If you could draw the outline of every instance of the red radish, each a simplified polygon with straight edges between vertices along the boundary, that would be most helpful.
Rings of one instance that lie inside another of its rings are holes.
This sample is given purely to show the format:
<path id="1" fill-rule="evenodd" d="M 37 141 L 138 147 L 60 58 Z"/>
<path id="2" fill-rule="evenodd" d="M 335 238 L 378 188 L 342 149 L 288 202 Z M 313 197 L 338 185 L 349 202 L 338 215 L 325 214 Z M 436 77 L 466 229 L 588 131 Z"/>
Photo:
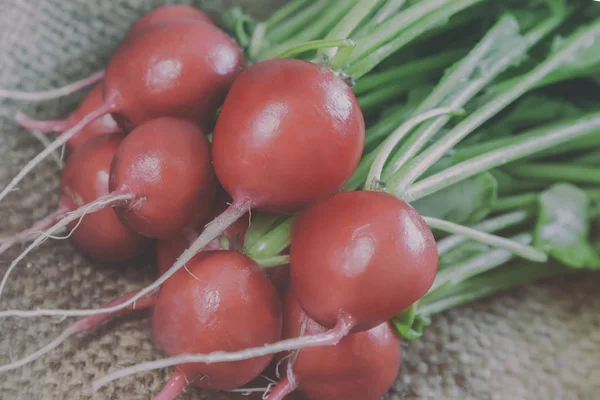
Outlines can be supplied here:
<path id="1" fill-rule="evenodd" d="M 118 134 L 94 138 L 78 148 L 69 159 L 61 173 L 61 194 L 57 211 L 37 223 L 31 228 L 4 241 L 0 249 L 0 253 L 19 241 L 25 241 L 62 220 L 68 213 L 76 210 L 78 206 L 108 194 L 108 181 L 111 164 L 114 154 L 125 136 Z M 113 210 L 108 209 L 92 214 L 88 214 L 78 221 L 72 221 L 66 226 L 73 231 L 70 236 L 84 254 L 96 260 L 107 263 L 118 263 L 130 261 L 148 247 L 148 241 L 121 223 Z"/>
<path id="2" fill-rule="evenodd" d="M 110 167 L 114 155 L 124 136 L 119 134 L 96 137 L 79 147 L 69 159 L 61 173 L 60 198 L 57 211 L 27 230 L 6 240 L 0 247 L 0 253 L 19 241 L 29 240 L 41 231 L 64 221 L 71 220 L 66 225 L 71 232 L 69 236 L 80 250 L 87 256 L 107 264 L 130 262 L 149 247 L 150 241 L 124 225 L 112 209 L 105 209 L 92 214 L 80 215 L 76 218 L 70 218 L 66 215 L 75 211 L 79 205 L 101 198 L 108 194 L 108 183 Z M 16 263 L 12 263 L 0 283 L 0 295 L 6 282 Z M 39 236 L 36 243 L 40 243 L 46 236 Z"/>
<path id="3" fill-rule="evenodd" d="M 86 317 L 79 320 L 73 324 L 54 340 L 33 353 L 16 361 L 0 366 L 0 372 L 3 372 L 15 369 L 34 361 L 40 358 L 62 344 L 70 337 L 76 334 L 89 331 L 97 327 L 109 319 L 113 317 L 125 314 L 131 311 L 139 311 L 153 307 L 157 298 L 156 293 L 148 296 L 141 297 L 139 300 L 126 308 L 114 313 Z M 110 307 L 122 303 L 137 294 L 136 290 L 106 304 L 102 307 Z"/>
<path id="4" fill-rule="evenodd" d="M 285 361 L 287 373 L 266 399 L 271 400 L 280 400 L 294 390 L 301 391 L 306 400 L 378 400 L 390 389 L 398 374 L 401 361 L 401 349 L 399 336 L 390 322 L 385 322 L 369 330 L 348 335 L 335 346 L 305 349 L 289 354 Z M 292 291 L 288 289 L 283 299 L 284 320 L 283 337 L 288 338 L 321 333 L 328 330 L 309 318 L 301 308 Z"/>
<path id="5" fill-rule="evenodd" d="M 176 263 L 153 283 L 140 291 L 139 297 L 158 288 L 228 227 L 254 207 L 272 211 L 289 211 L 301 209 L 336 192 L 352 174 L 360 159 L 364 142 L 364 120 L 354 94 L 342 79 L 329 69 L 305 61 L 290 59 L 275 59 L 256 64 L 241 73 L 233 85 L 221 110 L 213 138 L 213 164 L 219 180 L 233 200 L 232 205 L 222 214 L 209 224 L 200 236 L 178 259 Z M 81 316 L 115 311 L 135 301 L 135 297 L 123 304 L 104 310 L 51 310 L 11 311 L 11 315 L 25 316 L 54 315 Z M 345 320 L 340 320 L 336 330 L 320 337 L 308 345 L 333 344 L 347 332 L 349 326 Z M 259 351 L 283 351 L 280 346 Z M 235 356 L 246 357 L 254 351 Z"/>
<path id="6" fill-rule="evenodd" d="M 109 186 L 112 193 L 128 192 L 134 195 L 125 207 L 118 207 L 114 210 L 133 229 L 145 236 L 155 238 L 168 237 L 187 227 L 192 227 L 205 220 L 212 209 L 215 191 L 214 175 L 212 170 L 209 143 L 203 132 L 191 122 L 173 118 L 159 118 L 139 126 L 126 137 L 117 151 L 112 163 Z"/>
<path id="7" fill-rule="evenodd" d="M 178 5 L 172 4 L 157 7 L 144 15 L 135 22 L 130 28 L 127 34 L 129 36 L 140 33 L 147 28 L 157 23 L 168 21 L 184 19 L 193 19 L 214 25 L 214 21 L 205 13 L 194 7 L 186 5 Z"/>
<path id="8" fill-rule="evenodd" d="M 385 192 L 362 191 L 339 193 L 314 206 L 299 218 L 293 229 L 291 244 L 291 280 L 293 289 L 299 302 L 309 317 L 327 328 L 333 328 L 342 318 L 351 322 L 354 332 L 369 330 L 392 318 L 426 294 L 433 282 L 437 269 L 438 259 L 437 248 L 432 232 L 418 213 L 407 203 Z"/>
<path id="9" fill-rule="evenodd" d="M 85 126 L 96 119 L 110 113 L 124 130 L 128 131 L 141 124 L 160 117 L 179 117 L 197 122 L 207 127 L 213 119 L 235 77 L 241 72 L 245 64 L 243 53 L 234 40 L 214 25 L 195 20 L 185 19 L 173 24 L 153 24 L 138 35 L 134 35 L 123 42 L 109 63 L 103 84 L 104 103 L 88 114 L 28 163 L 0 194 L 0 200 L 5 197 L 28 172 L 44 158 L 65 143 Z"/>
<path id="10" fill-rule="evenodd" d="M 102 89 L 101 83 L 92 89 L 77 108 L 70 116 L 63 120 L 46 121 L 29 119 L 21 117 L 18 120 L 19 124 L 24 127 L 30 129 L 39 130 L 44 132 L 63 133 L 71 128 L 90 112 L 103 104 Z M 81 144 L 94 137 L 102 135 L 116 133 L 121 131 L 121 129 L 111 115 L 108 114 L 93 121 L 84 128 L 67 142 L 68 149 L 72 151 Z"/>
<path id="11" fill-rule="evenodd" d="M 108 182 L 112 160 L 123 141 L 124 136 L 119 134 L 98 137 L 91 140 L 80 147 L 69 159 L 62 172 L 60 206 L 70 211 L 74 211 L 79 207 L 109 194 L 109 186 Z M 69 223 L 67 227 L 72 232 L 71 237 L 78 248 L 88 256 L 106 263 L 121 263 L 131 261 L 148 248 L 149 240 L 136 233 L 131 229 L 123 224 L 112 209 L 107 208 L 94 213 L 86 214 L 84 218 Z"/>
<path id="12" fill-rule="evenodd" d="M 215 189 L 214 176 L 210 160 L 208 140 L 202 131 L 191 122 L 174 118 L 160 118 L 142 125 L 125 137 L 111 154 L 110 172 L 104 171 L 96 177 L 102 181 L 95 186 L 106 188 L 107 182 L 110 193 L 90 199 L 79 193 L 70 194 L 71 203 L 68 207 L 80 207 L 50 228 L 21 253 L 9 266 L 10 272 L 23 258 L 49 235 L 84 216 L 106 210 L 112 215 L 116 212 L 120 219 L 135 231 L 147 237 L 158 238 L 174 234 L 205 219 L 212 207 Z M 102 257 L 107 250 L 97 247 L 95 242 L 90 240 L 88 252 L 98 252 Z M 79 235 L 92 236 L 97 235 L 100 222 Z M 79 170 L 70 174 L 64 173 L 68 179 L 79 179 Z M 114 232 L 102 229 L 102 235 L 112 237 Z M 135 247 L 121 240 L 123 250 Z M 105 209 L 114 206 L 114 211 Z"/>
<path id="13" fill-rule="evenodd" d="M 157 117 L 168 116 L 186 118 L 201 124 L 206 129 L 213 120 L 216 110 L 222 103 L 234 79 L 244 67 L 244 57 L 242 51 L 231 38 L 216 26 L 195 20 L 178 20 L 176 24 L 154 24 L 145 29 L 142 34 L 133 36 L 126 40 L 114 54 L 108 66 L 104 83 L 104 98 L 116 120 L 127 130 Z"/>
<path id="14" fill-rule="evenodd" d="M 175 275 L 162 286 L 153 312 L 152 326 L 154 341 L 169 355 L 173 355 L 203 351 L 231 351 L 278 341 L 281 335 L 282 321 L 280 301 L 275 290 L 264 272 L 248 257 L 232 251 L 207 251 L 193 258 L 187 265 L 187 270 Z M 239 362 L 207 364 L 189 363 L 178 365 L 174 376 L 165 389 L 156 399 L 174 399 L 188 384 L 207 389 L 234 389 L 249 382 L 260 374 L 271 361 L 272 356 L 263 356 Z"/>

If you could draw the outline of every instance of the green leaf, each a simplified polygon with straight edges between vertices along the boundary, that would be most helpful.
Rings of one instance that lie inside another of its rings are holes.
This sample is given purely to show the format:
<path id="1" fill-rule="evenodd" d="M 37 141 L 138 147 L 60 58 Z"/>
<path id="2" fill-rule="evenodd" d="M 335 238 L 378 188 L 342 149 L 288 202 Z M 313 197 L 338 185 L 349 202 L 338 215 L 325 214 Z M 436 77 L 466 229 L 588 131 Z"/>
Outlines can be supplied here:
<path id="1" fill-rule="evenodd" d="M 486 217 L 489 213 L 497 197 L 497 181 L 490 173 L 483 173 L 462 181 L 445 189 L 413 202 L 412 205 L 420 214 L 430 217 L 442 219 L 456 223 L 466 225 L 470 225 L 479 221 Z"/>
<path id="2" fill-rule="evenodd" d="M 574 268 L 600 268 L 600 258 L 589 242 L 590 222 L 588 216 L 590 200 L 584 191 L 571 184 L 561 183 L 554 185 L 540 195 L 540 210 L 534 236 L 534 245 L 565 265 Z"/>
<path id="3" fill-rule="evenodd" d="M 411 340 L 415 340 L 421 337 L 423 333 L 423 329 L 431 324 L 431 319 L 427 316 L 421 315 L 417 313 L 417 305 L 413 304 L 401 314 L 392 320 L 397 330 L 404 339 Z"/>

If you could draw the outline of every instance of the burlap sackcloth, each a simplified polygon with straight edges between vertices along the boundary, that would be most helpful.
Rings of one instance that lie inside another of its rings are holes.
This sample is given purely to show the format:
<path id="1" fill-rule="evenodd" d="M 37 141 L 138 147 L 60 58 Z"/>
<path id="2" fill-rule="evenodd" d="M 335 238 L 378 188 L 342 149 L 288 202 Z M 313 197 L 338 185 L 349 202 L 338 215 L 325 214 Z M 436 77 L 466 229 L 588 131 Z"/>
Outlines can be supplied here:
<path id="1" fill-rule="evenodd" d="M 389 399 L 568 399 L 591 400 L 600 398 L 600 281 L 599 275 L 585 274 L 575 278 L 553 280 L 528 286 L 439 315 L 421 340 L 404 344 L 404 361 L 399 379 L 389 395 Z M 86 76 L 103 67 L 131 22 L 138 16 L 161 2 L 142 0 L 0 0 L 0 87 L 33 90 L 56 87 Z M 38 361 L 11 372 L 0 374 L 0 399 L 148 399 L 159 391 L 171 371 L 167 369 L 119 380 L 93 395 L 89 393 L 90 381 L 117 367 L 161 357 L 161 353 L 153 346 L 148 326 L 149 313 L 119 319 L 90 334 L 80 335 Z M 130 267 L 119 270 L 98 267 L 80 255 L 68 240 L 51 240 L 26 258 L 31 268 L 21 267 L 10 281 L 0 302 L 0 308 L 30 309 L 37 307 L 72 308 L 93 307 L 149 282 L 152 277 L 151 268 Z M 59 170 L 51 160 L 36 169 L 0 206 L 0 234 L 4 235 L 21 230 L 52 210 L 57 200 Z M 0 363 L 4 364 L 31 352 L 57 335 L 69 324 L 53 318 L 19 319 L 0 320 Z M 4 186 L 42 146 L 28 134 L 5 118 L 0 123 L 0 188 Z M 41 119 L 65 116 L 81 96 L 75 96 L 42 104 L 0 103 L 0 113 L 10 114 L 18 108 Z M 235 1 L 260 16 L 271 11 L 273 1 Z M 194 388 L 181 398 L 230 399 L 233 395 L 221 393 L 203 394 Z M 198 5 L 212 12 L 225 9 L 234 1 L 205 0 Z M 0 273 L 17 254 L 16 249 L 1 256 Z"/>

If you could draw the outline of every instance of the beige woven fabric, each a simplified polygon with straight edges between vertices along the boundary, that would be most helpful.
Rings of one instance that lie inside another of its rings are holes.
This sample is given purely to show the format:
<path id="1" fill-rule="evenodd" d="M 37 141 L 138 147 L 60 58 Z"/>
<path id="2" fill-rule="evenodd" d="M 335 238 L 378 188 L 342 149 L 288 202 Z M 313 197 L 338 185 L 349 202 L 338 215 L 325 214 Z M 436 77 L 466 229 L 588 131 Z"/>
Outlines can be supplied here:
<path id="1" fill-rule="evenodd" d="M 406 344 L 401 375 L 389 399 L 523 399 L 590 400 L 600 398 L 600 276 L 591 274 L 526 287 L 437 316 L 422 340 Z M 86 76 L 102 67 L 132 20 L 161 1 L 139 0 L 0 0 L 0 87 L 33 90 L 58 86 Z M 40 360 L 17 370 L 0 376 L 0 399 L 150 399 L 166 381 L 170 370 L 144 374 L 116 382 L 94 395 L 89 394 L 89 382 L 114 368 L 160 357 L 160 352 L 153 347 L 148 328 L 148 313 L 115 320 L 92 334 L 80 335 Z M 151 268 L 132 267 L 117 270 L 95 266 L 79 254 L 68 241 L 49 241 L 27 258 L 31 267 L 16 271 L 0 301 L 0 308 L 69 307 L 93 307 L 149 282 L 152 274 Z M 0 234 L 4 235 L 21 230 L 50 211 L 56 203 L 59 172 L 53 161 L 46 161 L 0 205 Z M 0 364 L 27 354 L 57 335 L 69 323 L 50 318 L 10 319 L 0 321 Z M 0 119 L 0 188 L 41 148 L 37 141 L 9 121 Z M 37 105 L 0 102 L 0 115 L 18 108 L 39 117 L 59 117 L 65 115 L 79 97 Z M 232 395 L 220 393 L 201 394 L 198 390 L 189 390 L 182 398 L 230 399 Z M 211 11 L 227 7 L 232 1 L 204 0 L 202 6 Z M 237 0 L 240 4 L 268 13 L 268 4 L 255 0 Z M 16 256 L 16 250 L 1 256 L 0 273 L 6 269 L 6 263 Z"/>

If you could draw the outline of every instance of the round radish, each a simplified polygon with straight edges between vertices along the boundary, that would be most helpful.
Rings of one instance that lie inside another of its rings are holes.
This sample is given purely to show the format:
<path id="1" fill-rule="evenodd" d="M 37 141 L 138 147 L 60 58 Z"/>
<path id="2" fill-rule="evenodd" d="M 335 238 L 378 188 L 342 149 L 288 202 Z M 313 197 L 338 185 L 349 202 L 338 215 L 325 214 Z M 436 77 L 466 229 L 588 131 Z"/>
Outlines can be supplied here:
<path id="1" fill-rule="evenodd" d="M 122 142 L 124 135 L 103 135 L 90 140 L 78 148 L 69 159 L 62 171 L 60 205 L 63 209 L 72 211 L 109 193 L 109 180 L 110 166 L 117 149 Z M 67 227 L 72 230 L 71 237 L 78 248 L 85 254 L 97 260 L 109 263 L 130 261 L 148 247 L 149 240 L 144 238 L 122 223 L 112 209 L 105 209 L 94 213 L 86 214 L 83 218 L 70 222 Z"/>
<path id="2" fill-rule="evenodd" d="M 110 111 L 121 126 L 129 129 L 155 118 L 164 116 L 181 117 L 200 123 L 206 130 L 213 120 L 217 109 L 222 103 L 232 82 L 244 67 L 244 57 L 242 51 L 232 39 L 215 25 L 188 19 L 183 19 L 174 24 L 154 24 L 143 30 L 143 34 L 135 35 L 124 41 L 112 57 L 107 69 L 104 84 L 104 99 L 110 106 Z"/>
<path id="3" fill-rule="evenodd" d="M 208 128 L 234 79 L 245 66 L 243 52 L 227 34 L 214 25 L 191 19 L 183 19 L 174 24 L 152 24 L 139 35 L 134 35 L 123 42 L 111 59 L 105 74 L 103 85 L 104 103 L 89 113 L 29 162 L 9 184 L 0 192 L 0 201 L 43 159 L 69 140 L 88 124 L 107 114 L 111 114 L 126 132 L 143 123 L 161 117 L 179 117 L 193 121 Z"/>
<path id="4" fill-rule="evenodd" d="M 285 363 L 282 370 L 284 378 L 266 399 L 273 400 L 280 400 L 292 391 L 296 390 L 302 393 L 307 400 L 335 400 L 339 399 L 356 400 L 378 400 L 390 389 L 398 374 L 401 361 L 401 349 L 399 336 L 390 322 L 385 322 L 367 331 L 351 334 L 342 339 L 336 346 L 322 347 L 305 349 L 288 354 Z M 290 338 L 321 333 L 328 330 L 309 318 L 300 306 L 292 291 L 288 289 L 283 298 L 284 321 L 283 330 L 283 338 Z"/>
<path id="5" fill-rule="evenodd" d="M 215 170 L 220 182 L 236 203 L 246 203 L 254 207 L 283 212 L 295 211 L 315 201 L 326 197 L 340 188 L 357 166 L 361 156 L 364 143 L 364 120 L 357 102 L 350 88 L 335 74 L 327 68 L 303 61 L 291 59 L 275 59 L 259 63 L 247 69 L 238 77 L 226 99 L 215 128 L 213 142 L 213 154 Z"/>
<path id="6" fill-rule="evenodd" d="M 266 275 L 252 260 L 242 254 L 230 251 L 207 251 L 193 258 L 187 265 L 187 270 L 175 275 L 162 286 L 153 312 L 152 325 L 153 336 L 159 347 L 169 355 L 207 351 L 232 351 L 274 342 L 280 339 L 282 326 L 281 304 L 276 292 Z M 188 382 L 197 387 L 215 389 L 234 389 L 249 382 L 260 374 L 271 361 L 272 356 L 264 356 L 238 362 L 209 364 L 193 363 L 178 365 L 175 369 L 186 378 L 180 383 L 181 391 Z M 166 388 L 172 393 L 172 387 Z"/>
<path id="7" fill-rule="evenodd" d="M 66 131 L 71 128 L 90 112 L 103 104 L 104 100 L 102 96 L 102 86 L 99 84 L 93 88 L 86 96 L 78 107 L 66 119 L 62 120 L 46 121 L 23 118 L 18 119 L 19 124 L 26 128 L 38 130 L 45 132 L 61 133 Z M 121 131 L 121 129 L 111 115 L 107 114 L 91 122 L 67 142 L 68 149 L 72 151 L 81 144 L 94 137 L 102 135 L 116 133 Z"/>
<path id="8" fill-rule="evenodd" d="M 126 205 L 116 207 L 115 211 L 130 227 L 145 236 L 157 238 L 170 236 L 187 227 L 193 227 L 205 220 L 212 209 L 215 191 L 215 185 L 210 156 L 209 143 L 202 131 L 191 122 L 173 118 L 159 118 L 144 124 L 135 129 L 125 138 L 119 147 L 112 162 L 109 185 L 111 192 L 132 193 L 133 197 Z"/>
<path id="9" fill-rule="evenodd" d="M 423 219 L 409 204 L 387 193 L 368 191 L 339 193 L 311 208 L 299 218 L 294 227 L 291 244 L 291 283 L 299 302 L 310 318 L 330 329 L 343 317 L 354 326 L 353 331 L 368 330 L 392 318 L 426 294 L 433 282 L 437 269 L 438 257 L 436 245 L 433 235 Z"/>
<path id="10" fill-rule="evenodd" d="M 171 4 L 160 6 L 147 13 L 138 19 L 130 28 L 127 34 L 129 36 L 140 33 L 141 32 L 154 24 L 166 21 L 185 19 L 192 19 L 212 24 L 215 23 L 207 14 L 196 8 L 188 5 L 181 5 Z"/>
<path id="11" fill-rule="evenodd" d="M 365 138 L 363 117 L 354 94 L 342 79 L 329 69 L 305 61 L 289 59 L 275 59 L 256 64 L 241 73 L 233 85 L 221 110 L 214 133 L 212 147 L 214 168 L 221 183 L 233 200 L 232 205 L 207 226 L 193 244 L 184 251 L 171 268 L 139 292 L 138 296 L 146 295 L 158 288 L 212 241 L 252 208 L 260 208 L 270 211 L 291 211 L 301 209 L 336 192 L 352 174 L 360 159 Z M 96 310 L 35 310 L 36 315 L 56 314 L 74 316 L 92 315 L 116 311 L 136 301 L 135 296 L 127 302 L 109 309 Z M 333 344 L 347 333 L 350 321 L 340 320 L 333 332 L 314 341 L 309 345 Z M 260 351 L 280 351 L 278 346 Z M 110 76 L 107 72 L 107 84 Z"/>

